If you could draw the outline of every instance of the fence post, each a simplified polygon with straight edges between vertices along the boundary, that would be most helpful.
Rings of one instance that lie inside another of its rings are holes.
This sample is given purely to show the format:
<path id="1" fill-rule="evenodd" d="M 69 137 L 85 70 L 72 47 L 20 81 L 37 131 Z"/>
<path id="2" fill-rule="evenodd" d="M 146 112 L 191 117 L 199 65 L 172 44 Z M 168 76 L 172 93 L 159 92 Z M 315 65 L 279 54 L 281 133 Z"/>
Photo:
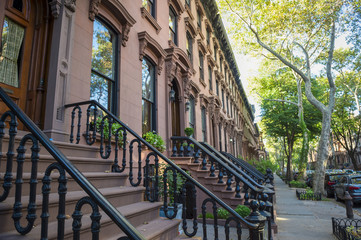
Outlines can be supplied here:
<path id="1" fill-rule="evenodd" d="M 252 240 L 263 240 L 266 217 L 262 216 L 258 210 L 259 206 L 259 205 L 258 201 L 254 200 L 252 200 L 250 204 L 250 207 L 252 210 L 251 214 L 245 219 L 252 223 L 259 224 L 258 228 L 249 230 L 249 239 Z"/>

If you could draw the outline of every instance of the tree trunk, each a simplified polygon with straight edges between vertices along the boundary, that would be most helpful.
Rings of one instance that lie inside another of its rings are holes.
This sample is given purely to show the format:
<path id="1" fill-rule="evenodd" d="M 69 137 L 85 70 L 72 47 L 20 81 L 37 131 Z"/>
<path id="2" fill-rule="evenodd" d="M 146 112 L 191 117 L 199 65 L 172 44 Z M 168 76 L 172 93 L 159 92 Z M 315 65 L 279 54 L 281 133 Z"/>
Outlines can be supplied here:
<path id="1" fill-rule="evenodd" d="M 331 123 L 331 115 L 330 111 L 324 111 L 322 117 L 322 127 L 320 139 L 318 145 L 317 158 L 316 163 L 316 167 L 314 175 L 313 183 L 313 187 L 314 193 L 324 193 L 324 188 L 325 168 L 326 164 L 327 164 L 329 148 L 329 139 Z"/>
<path id="2" fill-rule="evenodd" d="M 336 158 L 334 146 L 333 135 L 333 133 L 331 133 L 330 136 L 330 143 L 332 154 L 332 158 L 330 159 L 332 159 L 331 163 L 333 164 L 333 168 L 336 168 L 337 164 L 336 162 Z"/>
<path id="3" fill-rule="evenodd" d="M 355 151 L 351 152 L 348 153 L 350 158 L 351 158 L 351 161 L 353 165 L 355 171 L 356 171 L 360 170 L 357 159 L 355 155 Z"/>

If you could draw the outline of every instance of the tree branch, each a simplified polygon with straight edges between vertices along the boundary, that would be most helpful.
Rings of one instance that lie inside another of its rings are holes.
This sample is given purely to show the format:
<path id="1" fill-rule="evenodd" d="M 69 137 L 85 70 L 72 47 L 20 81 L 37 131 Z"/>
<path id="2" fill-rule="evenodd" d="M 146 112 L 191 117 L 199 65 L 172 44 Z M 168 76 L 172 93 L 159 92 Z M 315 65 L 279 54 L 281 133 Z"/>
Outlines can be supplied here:
<path id="1" fill-rule="evenodd" d="M 282 102 L 292 104 L 298 107 L 298 104 L 294 102 L 288 100 L 276 99 L 267 99 L 263 97 L 257 92 L 255 93 L 263 99 L 263 100 L 267 101 L 271 101 Z"/>

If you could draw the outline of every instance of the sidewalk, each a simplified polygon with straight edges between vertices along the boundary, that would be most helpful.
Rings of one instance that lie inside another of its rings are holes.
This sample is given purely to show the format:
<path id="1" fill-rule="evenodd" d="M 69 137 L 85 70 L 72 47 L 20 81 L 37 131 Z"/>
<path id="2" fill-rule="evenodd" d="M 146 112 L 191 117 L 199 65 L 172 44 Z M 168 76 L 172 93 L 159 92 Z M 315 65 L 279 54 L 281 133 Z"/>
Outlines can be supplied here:
<path id="1" fill-rule="evenodd" d="M 332 224 L 331 219 L 332 217 L 341 218 L 346 218 L 346 210 L 343 204 L 336 203 L 335 200 L 329 198 L 325 201 L 318 201 L 298 200 L 295 193 L 296 189 L 294 188 L 289 188 L 275 173 L 274 178 L 276 197 L 276 213 L 277 215 L 276 222 L 278 226 L 278 232 L 275 236 L 275 239 L 282 240 L 308 240 L 306 239 L 315 240 L 330 240 L 335 239 L 332 233 Z M 360 218 L 354 212 L 355 218 Z"/>

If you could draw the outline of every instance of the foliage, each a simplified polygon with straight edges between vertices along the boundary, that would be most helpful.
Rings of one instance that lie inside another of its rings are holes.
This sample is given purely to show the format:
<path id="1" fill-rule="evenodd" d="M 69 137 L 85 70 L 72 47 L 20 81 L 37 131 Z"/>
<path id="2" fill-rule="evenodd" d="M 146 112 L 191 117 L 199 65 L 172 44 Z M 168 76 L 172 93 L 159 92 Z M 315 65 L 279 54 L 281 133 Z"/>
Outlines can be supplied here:
<path id="1" fill-rule="evenodd" d="M 214 219 L 214 215 L 211 213 L 207 212 L 206 215 L 206 219 Z M 199 213 L 198 218 L 203 218 L 203 216 L 204 215 L 200 214 Z"/>
<path id="2" fill-rule="evenodd" d="M 165 150 L 165 143 L 161 136 L 159 135 L 155 132 L 149 131 L 143 135 L 143 137 L 145 140 L 146 141 L 154 147 L 161 152 L 164 152 Z"/>
<path id="3" fill-rule="evenodd" d="M 355 238 L 360 239 L 361 237 L 361 228 L 356 228 L 352 225 L 347 227 L 346 226 L 346 231 L 354 237 L 357 237 Z"/>
<path id="4" fill-rule="evenodd" d="M 109 138 L 109 123 L 108 119 L 104 119 L 104 123 L 103 130 L 104 138 L 107 139 Z M 114 137 L 118 129 L 122 127 L 119 123 L 115 122 L 116 123 L 112 123 L 111 130 L 111 135 Z M 100 133 L 101 131 L 101 129 L 102 117 L 98 117 L 96 120 L 96 131 Z M 123 132 L 121 129 L 118 134 L 119 143 L 118 141 L 119 146 L 122 146 L 123 142 L 122 140 L 123 138 Z"/>
<path id="5" fill-rule="evenodd" d="M 289 181 L 291 182 L 289 183 L 291 187 L 300 188 L 305 188 L 307 187 L 306 183 L 294 180 L 291 180 L 293 181 Z"/>
<path id="6" fill-rule="evenodd" d="M 272 172 L 275 172 L 278 168 L 278 164 L 270 160 L 266 160 L 266 159 L 258 161 L 259 160 L 252 159 L 248 162 L 251 164 L 255 166 L 257 170 L 264 174 L 266 174 L 266 171 L 268 168 L 272 170 Z"/>
<path id="7" fill-rule="evenodd" d="M 187 144 L 189 143 L 185 142 L 182 144 L 183 147 L 187 147 L 189 145 Z M 190 143 L 189 146 L 192 148 L 194 148 L 194 144 Z"/>
<path id="8" fill-rule="evenodd" d="M 189 137 L 193 135 L 194 131 L 194 129 L 190 127 L 188 127 L 184 129 L 184 131 L 187 137 L 188 136 Z"/>
<path id="9" fill-rule="evenodd" d="M 227 210 L 222 208 L 218 208 L 217 211 L 217 217 L 220 219 L 227 219 L 230 215 L 230 214 Z"/>
<path id="10" fill-rule="evenodd" d="M 243 217 L 247 217 L 251 212 L 251 211 L 247 206 L 243 205 L 237 205 L 236 209 L 235 210 L 239 215 Z"/>
<path id="11" fill-rule="evenodd" d="M 169 200 L 169 204 L 173 204 L 179 197 L 184 184 L 185 184 L 187 179 L 182 175 L 178 172 L 176 172 L 176 188 L 174 188 L 174 182 L 173 171 L 169 170 L 171 171 L 167 171 L 167 183 L 166 181 Z M 165 169 L 172 166 L 168 164 L 161 163 L 160 165 L 159 163 L 159 192 L 161 197 L 165 196 L 164 195 L 164 177 Z M 189 174 L 188 170 L 186 172 Z"/>

